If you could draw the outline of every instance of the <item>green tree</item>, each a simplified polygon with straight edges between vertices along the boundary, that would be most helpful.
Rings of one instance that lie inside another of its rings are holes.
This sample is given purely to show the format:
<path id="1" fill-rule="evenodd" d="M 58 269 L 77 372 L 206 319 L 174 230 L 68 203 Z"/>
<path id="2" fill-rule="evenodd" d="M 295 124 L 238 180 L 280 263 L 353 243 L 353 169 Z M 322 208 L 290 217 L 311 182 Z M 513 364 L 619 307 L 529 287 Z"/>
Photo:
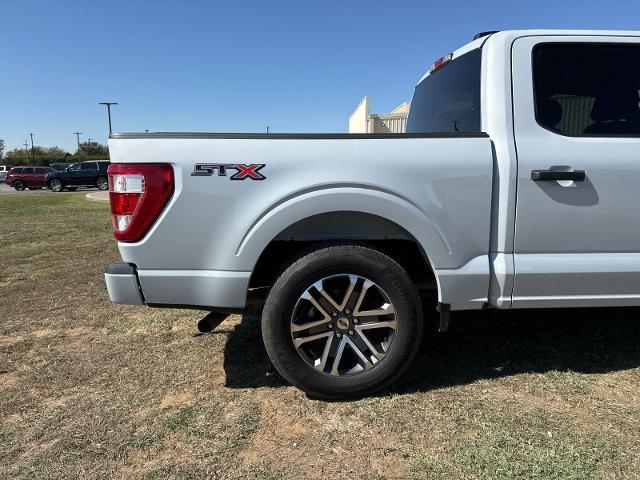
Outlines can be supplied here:
<path id="1" fill-rule="evenodd" d="M 74 155 L 75 160 L 80 161 L 88 160 L 109 159 L 109 154 L 108 147 L 104 145 L 100 144 L 96 142 L 82 142 L 80 146 L 76 151 Z"/>
<path id="2" fill-rule="evenodd" d="M 9 165 L 25 165 L 29 164 L 30 160 L 25 149 L 16 148 L 6 153 L 4 157 L 5 162 Z"/>
<path id="3" fill-rule="evenodd" d="M 19 148 L 12 150 L 5 155 L 5 160 L 8 165 L 49 165 L 50 163 L 67 162 L 71 154 L 56 146 L 52 147 L 44 147 L 34 146 L 34 148 L 21 149 Z"/>

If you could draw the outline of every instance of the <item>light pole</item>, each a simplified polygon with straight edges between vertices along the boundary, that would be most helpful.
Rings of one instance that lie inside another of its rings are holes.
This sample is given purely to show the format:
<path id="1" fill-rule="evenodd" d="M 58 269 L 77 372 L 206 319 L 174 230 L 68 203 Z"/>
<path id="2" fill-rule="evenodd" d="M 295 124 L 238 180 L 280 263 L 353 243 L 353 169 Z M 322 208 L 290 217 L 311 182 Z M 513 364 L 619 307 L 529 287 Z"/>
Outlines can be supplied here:
<path id="1" fill-rule="evenodd" d="M 72 132 L 76 135 L 77 139 L 77 147 L 79 151 L 80 148 L 79 135 L 84 133 L 82 132 Z"/>
<path id="2" fill-rule="evenodd" d="M 109 131 L 110 135 L 112 133 L 111 116 L 111 106 L 114 105 L 118 105 L 118 103 L 116 102 L 99 102 L 99 104 L 107 106 L 108 116 L 109 127 Z"/>
<path id="3" fill-rule="evenodd" d="M 31 144 L 32 160 L 34 163 L 35 165 L 34 145 L 33 140 L 33 133 L 29 133 L 31 140 Z"/>

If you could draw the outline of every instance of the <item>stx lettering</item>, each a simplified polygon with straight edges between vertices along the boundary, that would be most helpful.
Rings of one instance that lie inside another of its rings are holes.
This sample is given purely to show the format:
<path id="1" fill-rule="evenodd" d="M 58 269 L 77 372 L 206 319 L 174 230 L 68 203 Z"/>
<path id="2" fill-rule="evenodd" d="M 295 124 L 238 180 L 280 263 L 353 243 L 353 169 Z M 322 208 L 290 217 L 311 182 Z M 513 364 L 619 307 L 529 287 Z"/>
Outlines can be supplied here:
<path id="1" fill-rule="evenodd" d="M 248 165 L 242 164 L 205 163 L 203 164 L 196 164 L 192 173 L 191 176 L 212 176 L 214 175 L 226 177 L 229 169 L 238 171 L 228 178 L 231 180 L 244 180 L 248 178 L 255 180 L 264 180 L 266 177 L 259 172 L 266 164 L 252 164 Z"/>

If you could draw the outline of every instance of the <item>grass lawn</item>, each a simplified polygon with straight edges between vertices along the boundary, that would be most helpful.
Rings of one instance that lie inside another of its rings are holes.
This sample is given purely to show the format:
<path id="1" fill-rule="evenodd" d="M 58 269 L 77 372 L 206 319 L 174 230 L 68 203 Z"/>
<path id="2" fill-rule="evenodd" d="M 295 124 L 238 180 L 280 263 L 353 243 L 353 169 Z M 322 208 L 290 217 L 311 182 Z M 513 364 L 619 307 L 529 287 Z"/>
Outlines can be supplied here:
<path id="1" fill-rule="evenodd" d="M 543 479 L 640 478 L 640 309 L 576 311 L 494 312 L 454 315 L 449 333 L 427 338 L 412 371 L 386 393 L 358 401 L 333 404 L 308 398 L 302 392 L 283 383 L 268 362 L 259 334 L 259 312 L 230 317 L 211 335 L 197 336 L 195 325 L 202 312 L 110 305 L 101 275 L 104 264 L 119 258 L 111 233 L 108 205 L 88 202 L 83 193 L 57 194 L 5 194 L 0 201 L 0 478 L 225 478 L 274 479 L 278 478 Z"/>

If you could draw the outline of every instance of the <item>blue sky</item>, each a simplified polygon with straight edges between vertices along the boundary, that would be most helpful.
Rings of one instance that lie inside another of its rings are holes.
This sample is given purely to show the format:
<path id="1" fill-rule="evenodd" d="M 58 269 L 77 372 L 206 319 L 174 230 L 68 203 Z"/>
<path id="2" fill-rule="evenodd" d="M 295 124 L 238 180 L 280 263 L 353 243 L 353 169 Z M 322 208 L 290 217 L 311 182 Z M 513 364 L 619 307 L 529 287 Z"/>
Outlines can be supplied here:
<path id="1" fill-rule="evenodd" d="M 97 102 L 111 100 L 121 103 L 113 109 L 114 131 L 264 131 L 268 124 L 273 132 L 346 132 L 348 115 L 364 95 L 371 95 L 375 112 L 387 111 L 411 97 L 413 86 L 434 59 L 469 41 L 477 31 L 519 28 L 639 29 L 640 1 L 543 0 L 535 1 L 460 1 L 456 2 L 348 0 L 298 1 L 116 1 L 64 1 L 1 0 L 0 11 L 0 137 L 6 140 L 7 150 L 20 146 L 32 131 L 37 145 L 58 145 L 72 152 L 75 148 L 74 130 L 85 132 L 82 138 L 106 142 L 107 135 L 106 111 Z"/>

